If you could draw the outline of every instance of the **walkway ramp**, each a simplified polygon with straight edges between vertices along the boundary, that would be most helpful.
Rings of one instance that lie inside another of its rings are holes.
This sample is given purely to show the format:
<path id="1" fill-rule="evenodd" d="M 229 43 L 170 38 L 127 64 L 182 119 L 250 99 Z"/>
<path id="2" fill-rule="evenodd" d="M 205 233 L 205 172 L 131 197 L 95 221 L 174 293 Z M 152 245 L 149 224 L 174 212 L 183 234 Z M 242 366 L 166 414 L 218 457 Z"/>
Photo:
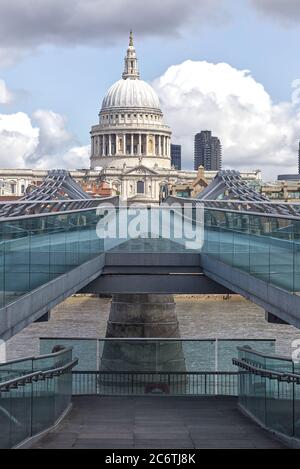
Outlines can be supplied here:
<path id="1" fill-rule="evenodd" d="M 35 444 L 34 449 L 98 449 L 102 448 L 123 449 L 192 449 L 217 448 L 236 449 L 279 449 L 283 448 L 281 443 L 273 439 L 265 432 L 238 411 L 236 398 L 190 398 L 169 398 L 156 396 L 147 398 L 87 397 L 73 398 L 73 410 L 60 426 Z"/>

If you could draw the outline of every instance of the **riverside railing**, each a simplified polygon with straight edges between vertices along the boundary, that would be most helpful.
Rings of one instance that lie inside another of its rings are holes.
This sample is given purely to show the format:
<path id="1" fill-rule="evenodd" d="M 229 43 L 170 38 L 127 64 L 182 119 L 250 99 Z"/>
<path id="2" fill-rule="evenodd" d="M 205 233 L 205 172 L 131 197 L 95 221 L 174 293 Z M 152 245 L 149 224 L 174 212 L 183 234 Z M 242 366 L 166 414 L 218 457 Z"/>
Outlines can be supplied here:
<path id="1" fill-rule="evenodd" d="M 291 359 L 272 355 L 265 355 L 247 348 L 239 348 L 238 358 L 234 359 L 233 363 L 238 367 L 239 373 L 238 391 L 240 407 L 251 417 L 268 429 L 280 435 L 282 435 L 290 439 L 294 438 L 300 440 L 300 369 L 299 364 L 294 363 Z"/>
<path id="2" fill-rule="evenodd" d="M 219 395 L 228 396 L 237 396 L 238 385 L 238 372 L 219 372 L 118 372 L 102 371 L 98 372 L 88 371 L 75 371 L 73 373 L 73 395 L 80 395 L 134 396 L 151 396 L 155 395 L 176 396 L 215 396 Z"/>
<path id="3" fill-rule="evenodd" d="M 149 395 L 154 394 L 179 395 L 237 395 L 237 372 L 232 363 L 232 358 L 236 355 L 238 346 L 254 347 L 265 353 L 272 353 L 275 349 L 275 340 L 253 339 L 208 339 L 204 340 L 177 338 L 162 339 L 156 338 L 96 339 L 58 338 L 40 338 L 40 353 L 47 353 L 57 345 L 72 347 L 75 355 L 79 358 L 79 363 L 73 370 L 73 394 L 122 395 Z"/>
<path id="4" fill-rule="evenodd" d="M 53 426 L 62 416 L 70 405 L 72 393 L 72 376 L 71 372 L 78 362 L 77 358 L 72 360 L 72 348 L 60 350 L 59 352 L 35 358 L 31 357 L 26 359 L 0 364 L 0 448 L 12 448 Z"/>

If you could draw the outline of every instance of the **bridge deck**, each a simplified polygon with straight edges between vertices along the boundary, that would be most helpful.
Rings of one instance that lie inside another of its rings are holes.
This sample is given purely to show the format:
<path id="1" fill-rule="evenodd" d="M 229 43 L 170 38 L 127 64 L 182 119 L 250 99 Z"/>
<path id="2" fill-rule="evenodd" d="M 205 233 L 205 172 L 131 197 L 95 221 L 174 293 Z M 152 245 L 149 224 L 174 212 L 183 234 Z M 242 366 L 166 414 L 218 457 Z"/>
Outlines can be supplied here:
<path id="1" fill-rule="evenodd" d="M 280 449 L 284 447 L 238 411 L 235 398 L 202 398 L 128 397 L 91 397 L 74 398 L 74 406 L 71 413 L 58 428 L 47 435 L 33 446 L 37 449 L 64 448 L 112 448 L 116 449 L 127 448 L 163 448 L 167 449 L 178 448 L 264 448 Z"/>

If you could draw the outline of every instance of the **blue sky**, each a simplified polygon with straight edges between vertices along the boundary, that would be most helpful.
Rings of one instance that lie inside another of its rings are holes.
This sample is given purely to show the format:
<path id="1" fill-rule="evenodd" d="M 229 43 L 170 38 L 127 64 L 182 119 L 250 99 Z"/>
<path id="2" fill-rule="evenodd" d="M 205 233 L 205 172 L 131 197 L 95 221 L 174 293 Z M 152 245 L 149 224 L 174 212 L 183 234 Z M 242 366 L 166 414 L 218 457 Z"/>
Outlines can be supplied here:
<path id="1" fill-rule="evenodd" d="M 38 109 L 50 110 L 65 117 L 67 130 L 72 136 L 74 144 L 85 145 L 89 144 L 89 132 L 91 124 L 97 123 L 97 116 L 103 96 L 110 85 L 121 77 L 125 52 L 128 40 L 127 31 L 132 27 L 134 31 L 142 78 L 150 82 L 163 75 L 170 66 L 182 63 L 188 59 L 216 63 L 224 62 L 238 70 L 249 69 L 254 80 L 263 85 L 274 103 L 291 100 L 291 82 L 300 77 L 299 44 L 300 22 L 293 22 L 293 15 L 287 19 L 271 9 L 266 12 L 253 6 L 260 0 L 222 1 L 215 0 L 215 6 L 196 11 L 199 17 L 188 18 L 165 35 L 161 35 L 159 30 L 143 30 L 142 25 L 133 17 L 126 18 L 119 32 L 108 40 L 109 23 L 103 34 L 100 26 L 96 38 L 84 39 L 84 32 L 73 42 L 69 39 L 64 42 L 63 38 L 50 40 L 36 35 L 34 43 L 23 46 L 21 41 L 15 44 L 8 44 L 7 55 L 12 50 L 12 56 L 18 48 L 22 51 L 20 58 L 12 59 L 12 63 L 6 66 L 7 60 L 0 64 L 0 76 L 14 95 L 14 99 L 10 104 L 0 105 L 0 113 L 7 114 L 22 112 L 30 116 Z M 181 0 L 174 1 L 172 6 L 183 4 Z M 294 4 L 294 0 L 287 0 L 287 4 Z M 208 14 L 207 22 L 202 18 Z M 158 5 L 156 15 L 160 13 Z"/>

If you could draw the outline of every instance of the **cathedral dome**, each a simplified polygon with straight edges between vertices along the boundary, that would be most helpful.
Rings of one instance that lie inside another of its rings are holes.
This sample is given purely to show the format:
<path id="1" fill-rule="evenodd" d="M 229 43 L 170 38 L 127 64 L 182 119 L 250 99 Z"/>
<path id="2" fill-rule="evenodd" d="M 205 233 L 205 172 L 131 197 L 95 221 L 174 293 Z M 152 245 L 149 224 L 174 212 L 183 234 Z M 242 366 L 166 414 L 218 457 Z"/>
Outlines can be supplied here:
<path id="1" fill-rule="evenodd" d="M 120 171 L 124 175 L 129 175 L 127 168 L 147 167 L 150 171 L 151 177 L 160 169 L 169 171 L 171 167 L 170 143 L 171 139 L 171 129 L 165 124 L 158 96 L 153 88 L 146 82 L 140 79 L 137 54 L 134 46 L 133 35 L 131 31 L 127 50 L 122 78 L 111 86 L 103 100 L 99 116 L 98 125 L 92 126 L 91 135 L 91 164 L 93 168 L 100 167 L 104 170 Z M 155 185 L 143 178 L 136 181 L 134 176 L 127 188 L 128 196 L 135 197 L 142 189 L 142 185 L 137 186 L 137 182 L 143 181 L 143 201 L 154 190 Z M 158 198 L 159 188 L 155 189 Z M 122 177 L 118 175 L 117 180 Z"/>
<path id="2" fill-rule="evenodd" d="M 160 112 L 160 105 L 158 96 L 149 84 L 139 79 L 134 79 L 127 78 L 118 81 L 112 85 L 103 101 L 101 111 L 108 111 L 110 110 L 132 108 L 152 110 Z"/>

